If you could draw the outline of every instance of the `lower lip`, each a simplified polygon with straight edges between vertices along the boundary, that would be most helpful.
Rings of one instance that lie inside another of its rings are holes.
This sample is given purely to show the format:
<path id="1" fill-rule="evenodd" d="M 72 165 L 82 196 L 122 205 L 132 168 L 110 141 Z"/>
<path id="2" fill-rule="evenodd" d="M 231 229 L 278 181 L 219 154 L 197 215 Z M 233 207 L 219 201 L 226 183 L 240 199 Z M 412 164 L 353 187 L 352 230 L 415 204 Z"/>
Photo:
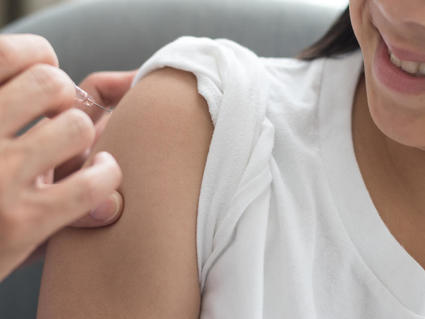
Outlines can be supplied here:
<path id="1" fill-rule="evenodd" d="M 420 78 L 412 76 L 403 71 L 392 63 L 390 60 L 388 48 L 381 37 L 381 40 L 374 58 L 374 64 L 373 68 L 377 79 L 388 88 L 392 90 L 403 94 L 418 95 L 425 92 L 425 78 Z"/>

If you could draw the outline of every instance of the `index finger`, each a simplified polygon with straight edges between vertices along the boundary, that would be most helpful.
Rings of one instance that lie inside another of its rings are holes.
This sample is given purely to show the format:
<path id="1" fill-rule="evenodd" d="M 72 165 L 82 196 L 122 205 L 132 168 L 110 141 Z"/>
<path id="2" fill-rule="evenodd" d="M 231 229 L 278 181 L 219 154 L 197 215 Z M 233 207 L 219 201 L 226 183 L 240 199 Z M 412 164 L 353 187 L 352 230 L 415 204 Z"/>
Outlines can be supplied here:
<path id="1" fill-rule="evenodd" d="M 35 64 L 48 64 L 57 67 L 58 65 L 58 59 L 54 50 L 48 41 L 41 36 L 29 34 L 0 34 L 0 84 L 5 82 L 14 77 L 23 71 Z"/>

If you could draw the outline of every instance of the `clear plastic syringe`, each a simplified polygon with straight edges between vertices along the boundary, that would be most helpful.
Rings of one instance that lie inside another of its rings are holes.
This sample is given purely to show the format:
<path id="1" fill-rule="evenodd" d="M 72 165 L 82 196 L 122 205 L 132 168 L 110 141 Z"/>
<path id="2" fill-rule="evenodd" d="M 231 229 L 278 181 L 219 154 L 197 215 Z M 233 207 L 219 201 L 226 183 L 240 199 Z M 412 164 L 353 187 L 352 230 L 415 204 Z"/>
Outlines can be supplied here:
<path id="1" fill-rule="evenodd" d="M 109 108 L 102 106 L 95 101 L 93 97 L 92 97 L 85 91 L 76 85 L 75 84 L 76 92 L 76 97 L 74 106 L 80 109 L 91 108 L 86 112 L 95 124 L 105 115 L 109 113 L 112 113 L 113 109 L 112 107 Z"/>

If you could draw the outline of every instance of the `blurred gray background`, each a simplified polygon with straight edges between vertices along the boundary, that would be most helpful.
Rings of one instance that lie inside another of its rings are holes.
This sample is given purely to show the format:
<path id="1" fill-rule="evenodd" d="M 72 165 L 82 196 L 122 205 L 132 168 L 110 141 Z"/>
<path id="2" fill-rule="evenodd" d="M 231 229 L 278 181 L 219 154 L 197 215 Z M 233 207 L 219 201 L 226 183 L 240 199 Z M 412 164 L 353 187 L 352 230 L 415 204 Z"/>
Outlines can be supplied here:
<path id="1" fill-rule="evenodd" d="M 0 27 L 18 18 L 25 16 L 34 12 L 41 9 L 46 8 L 53 5 L 58 4 L 65 2 L 76 1 L 92 1 L 90 0 L 0 0 Z M 348 0 L 297 0 L 303 2 L 309 2 L 316 3 L 319 5 L 341 7 L 346 5 Z M 243 0 L 248 2 L 251 1 L 281 1 L 279 0 Z M 241 0 L 234 0 L 239 1 Z"/>
<path id="2" fill-rule="evenodd" d="M 18 18 L 29 14 L 36 11 L 61 2 L 71 1 L 73 0 L 1 0 L 0 5 L 0 26 L 2 26 L 9 22 L 13 21 Z M 87 0 L 85 1 L 91 1 Z"/>

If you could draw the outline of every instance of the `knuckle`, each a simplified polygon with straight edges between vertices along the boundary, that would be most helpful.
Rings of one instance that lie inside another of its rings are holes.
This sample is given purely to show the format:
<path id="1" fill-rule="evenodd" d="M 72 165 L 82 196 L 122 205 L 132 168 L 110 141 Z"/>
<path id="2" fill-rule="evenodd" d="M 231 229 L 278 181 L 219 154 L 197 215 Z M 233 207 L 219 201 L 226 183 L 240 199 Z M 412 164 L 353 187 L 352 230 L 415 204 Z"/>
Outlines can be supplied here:
<path id="1" fill-rule="evenodd" d="M 31 155 L 30 149 L 24 143 L 8 142 L 2 142 L 0 145 L 0 166 L 1 174 L 2 178 L 0 182 L 0 188 L 4 181 L 8 183 L 9 182 L 6 176 L 15 176 L 17 171 L 19 171 L 22 166 L 25 165 L 25 162 Z M 0 193 L 5 193 L 1 189 Z"/>
<path id="2" fill-rule="evenodd" d="M 29 159 L 33 158 L 34 154 L 34 152 L 37 148 L 37 146 L 32 143 L 29 143 L 23 140 L 20 140 L 19 143 L 11 144 L 9 148 L 10 152 L 9 163 L 15 162 L 16 163 L 21 166 L 26 164 L 24 163 L 29 161 Z"/>
<path id="3" fill-rule="evenodd" d="M 53 47 L 47 39 L 39 35 L 31 34 L 26 35 L 31 38 L 33 42 L 33 47 L 38 50 L 43 57 L 43 60 L 47 63 L 56 67 L 60 66 L 59 65 L 58 58 L 55 52 Z"/>
<path id="4" fill-rule="evenodd" d="M 24 41 L 31 50 L 31 55 L 35 61 L 39 59 L 50 65 L 57 66 L 59 65 L 58 59 L 56 54 L 52 46 L 47 39 L 41 36 L 33 34 L 15 34 L 9 35 L 0 35 L 0 65 L 12 65 L 17 63 L 21 55 L 22 58 L 22 53 L 20 48 L 19 43 Z"/>
<path id="5" fill-rule="evenodd" d="M 16 242 L 22 236 L 24 227 L 27 223 L 25 216 L 27 216 L 18 210 L 1 210 L 0 216 L 0 220 L 2 231 L 2 235 L 12 242 Z"/>
<path id="6" fill-rule="evenodd" d="M 66 74 L 66 73 L 56 67 L 46 64 L 35 64 L 31 69 L 31 74 L 38 86 L 40 91 L 44 96 L 48 96 L 50 101 L 54 102 L 56 104 L 71 104 L 75 96 L 75 91 L 74 86 L 72 81 Z"/>
<path id="7" fill-rule="evenodd" d="M 32 76 L 35 77 L 36 82 L 40 88 L 43 92 L 50 95 L 55 94 L 59 90 L 61 90 L 61 82 L 58 80 L 56 68 L 46 64 L 36 64 L 31 68 Z"/>
<path id="8" fill-rule="evenodd" d="M 21 186 L 27 175 L 33 171 L 30 159 L 34 158 L 34 154 L 38 151 L 37 146 L 23 139 L 19 139 L 5 143 L 0 143 L 0 205 L 11 200 L 18 198 L 20 190 L 16 188 Z"/>
<path id="9" fill-rule="evenodd" d="M 36 198 L 32 201 L 28 201 L 26 206 L 27 208 L 27 215 L 29 215 L 29 223 L 40 226 L 46 221 L 46 216 L 49 216 L 51 212 L 55 211 L 62 206 L 58 204 L 59 198 L 42 196 L 40 198 Z M 28 212 L 32 212 L 32 214 L 28 214 Z"/>

